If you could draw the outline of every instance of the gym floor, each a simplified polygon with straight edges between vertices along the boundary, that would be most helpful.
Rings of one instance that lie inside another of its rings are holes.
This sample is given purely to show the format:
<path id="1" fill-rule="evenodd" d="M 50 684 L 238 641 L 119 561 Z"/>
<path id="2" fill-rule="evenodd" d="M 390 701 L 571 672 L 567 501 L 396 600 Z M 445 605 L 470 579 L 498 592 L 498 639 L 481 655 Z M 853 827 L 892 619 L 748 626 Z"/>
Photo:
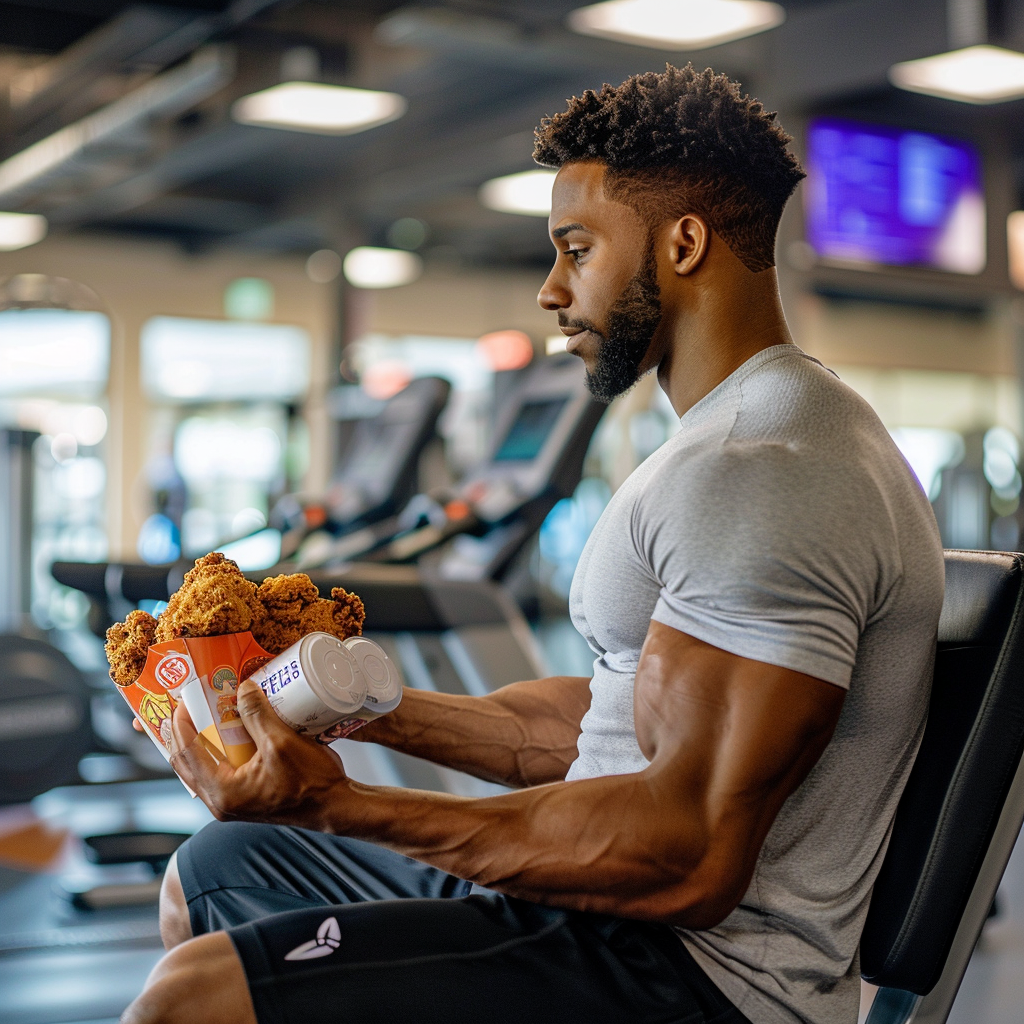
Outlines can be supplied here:
<path id="1" fill-rule="evenodd" d="M 195 832 L 211 817 L 201 803 L 191 799 L 175 779 L 162 780 L 60 789 L 45 794 L 28 805 L 0 808 L 0 1024 L 114 1024 L 161 955 L 155 903 L 81 910 L 69 894 L 99 881 L 116 897 L 119 884 L 148 881 L 129 869 L 107 869 L 104 878 L 86 861 L 81 836 L 132 829 Z M 1024 844 L 1019 844 L 1011 859 L 998 898 L 999 915 L 989 923 L 972 960 L 949 1024 L 1020 1024 L 1024 1002 Z M 569 624 L 555 622 L 537 631 L 554 673 L 589 674 L 590 656 Z M 864 1012 L 870 1003 L 871 990 L 865 985 Z"/>
<path id="2" fill-rule="evenodd" d="M 0 808 L 0 1023 L 9 1024 L 64 1024 L 68 1022 L 112 1023 L 140 989 L 148 973 L 161 954 L 155 903 L 87 909 L 76 906 L 71 894 L 93 884 L 104 884 L 114 896 L 123 883 L 153 883 L 137 868 L 109 868 L 102 874 L 86 860 L 81 837 L 123 830 L 196 831 L 211 818 L 203 805 L 190 799 L 176 779 L 52 790 L 29 805 Z"/>

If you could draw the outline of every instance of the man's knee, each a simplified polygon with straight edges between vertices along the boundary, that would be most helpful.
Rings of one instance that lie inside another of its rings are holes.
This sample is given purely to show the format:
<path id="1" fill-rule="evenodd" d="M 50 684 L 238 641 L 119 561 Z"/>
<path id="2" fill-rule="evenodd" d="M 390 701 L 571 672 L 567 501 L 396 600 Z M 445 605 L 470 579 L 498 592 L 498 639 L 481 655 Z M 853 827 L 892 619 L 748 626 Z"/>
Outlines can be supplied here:
<path id="1" fill-rule="evenodd" d="M 177 859 L 176 854 L 171 857 L 166 870 L 161 888 L 159 908 L 160 932 L 165 949 L 170 950 L 193 937 L 188 907 L 181 884 L 177 868 Z"/>
<path id="2" fill-rule="evenodd" d="M 217 932 L 190 940 L 169 951 L 154 968 L 141 995 L 128 1007 L 121 1019 L 121 1024 L 257 1024 L 243 969 L 231 941 L 225 933 Z"/>

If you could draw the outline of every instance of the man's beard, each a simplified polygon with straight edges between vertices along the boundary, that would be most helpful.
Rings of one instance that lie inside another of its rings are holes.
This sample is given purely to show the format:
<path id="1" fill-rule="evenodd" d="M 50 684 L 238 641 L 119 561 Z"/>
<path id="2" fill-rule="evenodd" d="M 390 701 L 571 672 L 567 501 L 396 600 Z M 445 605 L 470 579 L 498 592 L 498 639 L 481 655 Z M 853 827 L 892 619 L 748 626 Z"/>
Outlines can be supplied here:
<path id="1" fill-rule="evenodd" d="M 590 321 L 559 319 L 561 326 L 577 327 L 589 331 L 599 338 L 595 369 L 586 371 L 585 384 L 596 399 L 607 404 L 633 387 L 640 378 L 639 368 L 650 347 L 662 316 L 654 250 L 650 246 L 640 269 L 625 287 L 607 314 L 605 332 L 599 332 Z"/>

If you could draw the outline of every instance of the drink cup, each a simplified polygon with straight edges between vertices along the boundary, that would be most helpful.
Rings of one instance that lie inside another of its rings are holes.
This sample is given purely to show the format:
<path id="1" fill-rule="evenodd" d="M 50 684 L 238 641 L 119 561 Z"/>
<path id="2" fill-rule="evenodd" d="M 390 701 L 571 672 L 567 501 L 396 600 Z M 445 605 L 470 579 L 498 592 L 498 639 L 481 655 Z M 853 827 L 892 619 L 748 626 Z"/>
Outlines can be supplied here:
<path id="1" fill-rule="evenodd" d="M 367 685 L 357 659 L 342 641 L 329 634 L 320 632 L 306 635 L 281 654 L 252 674 L 251 678 L 263 689 L 271 705 L 282 720 L 300 734 L 315 736 L 358 711 L 367 700 Z"/>
<path id="2" fill-rule="evenodd" d="M 402 700 L 402 679 L 394 664 L 380 646 L 370 639 L 361 636 L 344 640 L 344 645 L 355 657 L 367 685 L 367 694 L 364 709 L 375 713 L 375 718 L 394 710 Z"/>
<path id="3" fill-rule="evenodd" d="M 286 651 L 253 673 L 251 677 L 263 690 L 279 717 L 299 733 L 316 737 L 326 743 L 349 734 L 368 722 L 394 709 L 401 702 L 402 682 L 396 666 L 376 643 L 361 636 L 341 641 L 327 633 L 313 633 L 304 637 Z"/>

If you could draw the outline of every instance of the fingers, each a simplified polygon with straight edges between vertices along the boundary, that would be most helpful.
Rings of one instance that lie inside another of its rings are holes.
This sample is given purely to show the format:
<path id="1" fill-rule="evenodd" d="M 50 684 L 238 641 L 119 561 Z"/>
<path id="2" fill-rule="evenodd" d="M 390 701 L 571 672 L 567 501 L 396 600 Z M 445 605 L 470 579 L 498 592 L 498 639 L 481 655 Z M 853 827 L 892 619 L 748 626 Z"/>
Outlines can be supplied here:
<path id="1" fill-rule="evenodd" d="M 198 734 L 194 724 L 183 703 L 177 706 L 173 712 L 171 721 L 172 731 L 172 753 L 184 749 L 194 741 Z"/>
<path id="2" fill-rule="evenodd" d="M 264 742 L 276 736 L 294 736 L 292 730 L 278 717 L 261 688 L 251 679 L 246 679 L 237 688 L 237 709 L 247 731 L 258 747 L 264 747 Z"/>
<path id="3" fill-rule="evenodd" d="M 173 768 L 191 788 L 202 793 L 205 788 L 203 784 L 204 779 L 217 774 L 221 761 L 211 753 L 210 745 L 198 733 L 183 704 L 177 707 L 172 715 L 171 728 L 171 744 L 172 748 L 170 760 Z"/>

